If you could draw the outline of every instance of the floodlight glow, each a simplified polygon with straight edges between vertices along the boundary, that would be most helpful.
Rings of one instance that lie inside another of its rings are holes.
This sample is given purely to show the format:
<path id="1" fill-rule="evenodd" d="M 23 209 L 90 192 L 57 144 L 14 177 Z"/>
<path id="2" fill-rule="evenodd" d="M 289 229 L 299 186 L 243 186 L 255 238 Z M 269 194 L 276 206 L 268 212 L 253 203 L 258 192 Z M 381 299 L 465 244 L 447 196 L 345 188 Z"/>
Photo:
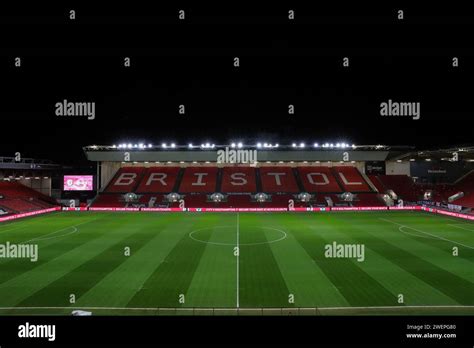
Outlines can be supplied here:
<path id="1" fill-rule="evenodd" d="M 152 148 L 152 144 L 148 144 L 148 147 L 151 148 Z"/>
<path id="2" fill-rule="evenodd" d="M 173 142 L 171 145 L 171 148 L 175 148 L 176 146 L 175 142 L 174 144 Z"/>
<path id="3" fill-rule="evenodd" d="M 232 148 L 235 148 L 236 146 L 235 142 L 234 144 L 233 142 L 231 145 Z"/>
<path id="4" fill-rule="evenodd" d="M 314 147 L 316 148 L 320 146 L 319 145 L 318 143 L 314 143 Z"/>
<path id="5" fill-rule="evenodd" d="M 193 144 L 191 143 L 189 143 L 188 146 L 188 148 L 193 148 Z"/>
<path id="6" fill-rule="evenodd" d="M 257 148 L 261 148 L 262 146 L 262 144 L 261 143 L 257 143 Z"/>
<path id="7" fill-rule="evenodd" d="M 162 146 L 163 148 L 167 148 L 167 144 L 166 143 L 162 143 Z"/>
<path id="8" fill-rule="evenodd" d="M 242 148 L 243 146 L 243 145 L 240 141 L 237 145 L 238 148 Z"/>
<path id="9" fill-rule="evenodd" d="M 292 146 L 293 147 L 295 148 L 297 146 L 296 143 L 293 143 Z"/>
<path id="10" fill-rule="evenodd" d="M 304 148 L 305 147 L 305 143 L 300 143 L 300 148 Z"/>

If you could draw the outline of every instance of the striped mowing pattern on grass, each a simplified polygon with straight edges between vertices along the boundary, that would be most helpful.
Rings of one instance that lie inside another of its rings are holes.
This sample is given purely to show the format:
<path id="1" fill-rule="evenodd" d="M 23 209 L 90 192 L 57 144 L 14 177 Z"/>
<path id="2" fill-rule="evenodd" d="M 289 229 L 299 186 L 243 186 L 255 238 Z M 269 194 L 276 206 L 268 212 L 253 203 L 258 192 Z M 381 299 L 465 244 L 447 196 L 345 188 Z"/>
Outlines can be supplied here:
<path id="1" fill-rule="evenodd" d="M 74 309 L 94 308 L 95 314 L 130 315 L 164 315 L 168 312 L 202 314 L 212 311 L 232 315 L 235 311 L 224 311 L 239 308 L 240 314 L 261 310 L 265 315 L 275 308 L 300 312 L 302 308 L 312 308 L 315 315 L 336 314 L 352 315 L 380 313 L 385 314 L 474 314 L 474 223 L 417 212 L 383 212 L 275 213 L 184 213 L 71 212 L 41 216 L 0 225 L 0 243 L 38 243 L 39 257 L 37 263 L 24 259 L 0 259 L 0 314 L 69 314 Z M 361 244 L 365 246 L 365 258 L 361 263 L 353 258 L 325 258 L 325 246 L 334 242 L 341 244 Z M 453 255 L 453 248 L 458 248 L 458 256 Z M 404 302 L 398 302 L 401 294 Z"/>

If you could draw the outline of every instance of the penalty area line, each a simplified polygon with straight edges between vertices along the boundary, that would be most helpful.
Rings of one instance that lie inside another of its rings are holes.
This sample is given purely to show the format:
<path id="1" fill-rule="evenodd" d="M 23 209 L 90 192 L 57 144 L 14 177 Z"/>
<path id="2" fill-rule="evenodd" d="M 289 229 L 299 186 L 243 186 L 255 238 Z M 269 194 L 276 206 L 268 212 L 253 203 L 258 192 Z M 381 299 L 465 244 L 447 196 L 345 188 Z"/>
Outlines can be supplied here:
<path id="1" fill-rule="evenodd" d="M 406 228 L 422 233 L 439 239 L 442 240 L 456 244 L 470 249 L 474 249 L 474 247 L 472 246 L 467 245 L 438 236 L 424 231 L 419 230 L 415 228 L 392 221 L 388 219 L 382 218 L 378 218 L 381 220 Z"/>

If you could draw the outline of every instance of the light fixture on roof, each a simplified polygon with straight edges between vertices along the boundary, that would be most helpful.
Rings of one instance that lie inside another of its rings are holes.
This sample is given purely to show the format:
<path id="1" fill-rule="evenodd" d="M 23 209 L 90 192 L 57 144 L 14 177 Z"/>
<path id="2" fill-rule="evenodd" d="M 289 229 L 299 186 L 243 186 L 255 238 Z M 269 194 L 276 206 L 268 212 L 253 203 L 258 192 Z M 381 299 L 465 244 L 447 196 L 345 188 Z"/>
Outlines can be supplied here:
<path id="1" fill-rule="evenodd" d="M 303 143 L 300 143 L 299 147 L 301 148 L 305 148 L 305 143 L 301 142 Z"/>
<path id="2" fill-rule="evenodd" d="M 242 148 L 243 146 L 243 145 L 240 141 L 237 145 L 238 148 Z"/>
<path id="3" fill-rule="evenodd" d="M 152 144 L 148 144 L 148 148 L 152 148 L 153 145 Z"/>
<path id="4" fill-rule="evenodd" d="M 162 143 L 161 147 L 162 145 L 162 148 L 167 148 L 167 144 L 166 143 Z"/>
<path id="5" fill-rule="evenodd" d="M 257 148 L 261 148 L 262 146 L 262 144 L 261 143 L 257 143 Z"/>
<path id="6" fill-rule="evenodd" d="M 294 148 L 298 145 L 295 143 L 293 143 L 292 146 Z"/>
<path id="7" fill-rule="evenodd" d="M 175 143 L 171 143 L 171 148 L 175 148 L 176 146 L 176 144 Z"/>
<path id="8" fill-rule="evenodd" d="M 313 145 L 316 149 L 317 147 L 318 149 L 319 145 L 318 143 L 314 143 L 314 145 Z"/>
<path id="9" fill-rule="evenodd" d="M 188 148 L 192 149 L 193 148 L 193 144 L 191 143 L 189 143 L 188 146 Z"/>
<path id="10" fill-rule="evenodd" d="M 232 148 L 235 148 L 236 146 L 235 142 L 234 144 L 233 142 L 231 145 Z"/>

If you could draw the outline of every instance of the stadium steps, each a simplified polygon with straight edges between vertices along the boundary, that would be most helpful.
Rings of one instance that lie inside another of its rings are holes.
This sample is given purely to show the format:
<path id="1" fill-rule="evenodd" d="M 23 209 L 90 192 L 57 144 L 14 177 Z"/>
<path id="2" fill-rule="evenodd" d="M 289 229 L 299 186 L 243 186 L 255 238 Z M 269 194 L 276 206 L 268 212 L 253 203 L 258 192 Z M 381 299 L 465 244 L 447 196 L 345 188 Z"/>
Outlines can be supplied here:
<path id="1" fill-rule="evenodd" d="M 121 168 L 117 168 L 117 170 L 115 172 L 104 185 L 100 188 L 99 193 L 101 193 L 105 192 L 108 187 L 113 181 L 116 177 Z"/>
<path id="2" fill-rule="evenodd" d="M 305 192 L 305 189 L 302 180 L 301 181 L 299 170 L 298 172 L 297 168 L 292 168 L 292 171 L 296 181 L 298 187 L 300 192 Z"/>
<path id="3" fill-rule="evenodd" d="M 178 192 L 179 188 L 180 187 L 183 176 L 184 176 L 185 168 L 180 168 L 180 169 L 177 175 L 175 183 L 173 187 L 172 192 Z"/>
<path id="4" fill-rule="evenodd" d="M 463 175 L 459 178 L 453 183 L 455 185 L 460 183 L 467 178 L 472 174 L 474 173 L 474 170 L 472 170 Z"/>
<path id="5" fill-rule="evenodd" d="M 372 190 L 372 191 L 377 192 L 379 192 L 377 188 L 374 184 L 366 174 L 359 170 L 359 172 L 362 177 Z"/>
<path id="6" fill-rule="evenodd" d="M 118 168 L 114 175 L 111 177 L 107 184 L 103 186 L 102 191 L 101 189 L 100 193 L 109 193 L 107 192 L 109 188 L 112 184 L 112 183 L 116 181 L 121 170 L 121 168 Z"/>
<path id="7" fill-rule="evenodd" d="M 142 180 L 144 179 L 147 172 L 144 168 L 140 173 L 135 182 L 135 184 L 130 192 L 136 192 Z"/>
<path id="8" fill-rule="evenodd" d="M 256 187 L 257 193 L 259 192 L 263 192 L 262 189 L 262 185 L 260 169 L 259 168 L 255 168 L 255 173 Z"/>
<path id="9" fill-rule="evenodd" d="M 372 183 L 377 189 L 379 193 L 384 193 L 388 190 L 387 189 L 383 183 L 379 178 L 378 175 L 368 175 L 368 176 Z"/>
<path id="10" fill-rule="evenodd" d="M 223 172 L 223 168 L 218 168 L 218 170 L 216 176 L 216 183 L 215 192 L 221 192 L 222 184 Z"/>
<path id="11" fill-rule="evenodd" d="M 331 167 L 332 168 L 329 168 L 331 173 L 335 179 L 340 188 L 341 188 L 342 192 L 345 192 L 345 187 L 339 175 L 337 170 L 336 169 Z"/>

